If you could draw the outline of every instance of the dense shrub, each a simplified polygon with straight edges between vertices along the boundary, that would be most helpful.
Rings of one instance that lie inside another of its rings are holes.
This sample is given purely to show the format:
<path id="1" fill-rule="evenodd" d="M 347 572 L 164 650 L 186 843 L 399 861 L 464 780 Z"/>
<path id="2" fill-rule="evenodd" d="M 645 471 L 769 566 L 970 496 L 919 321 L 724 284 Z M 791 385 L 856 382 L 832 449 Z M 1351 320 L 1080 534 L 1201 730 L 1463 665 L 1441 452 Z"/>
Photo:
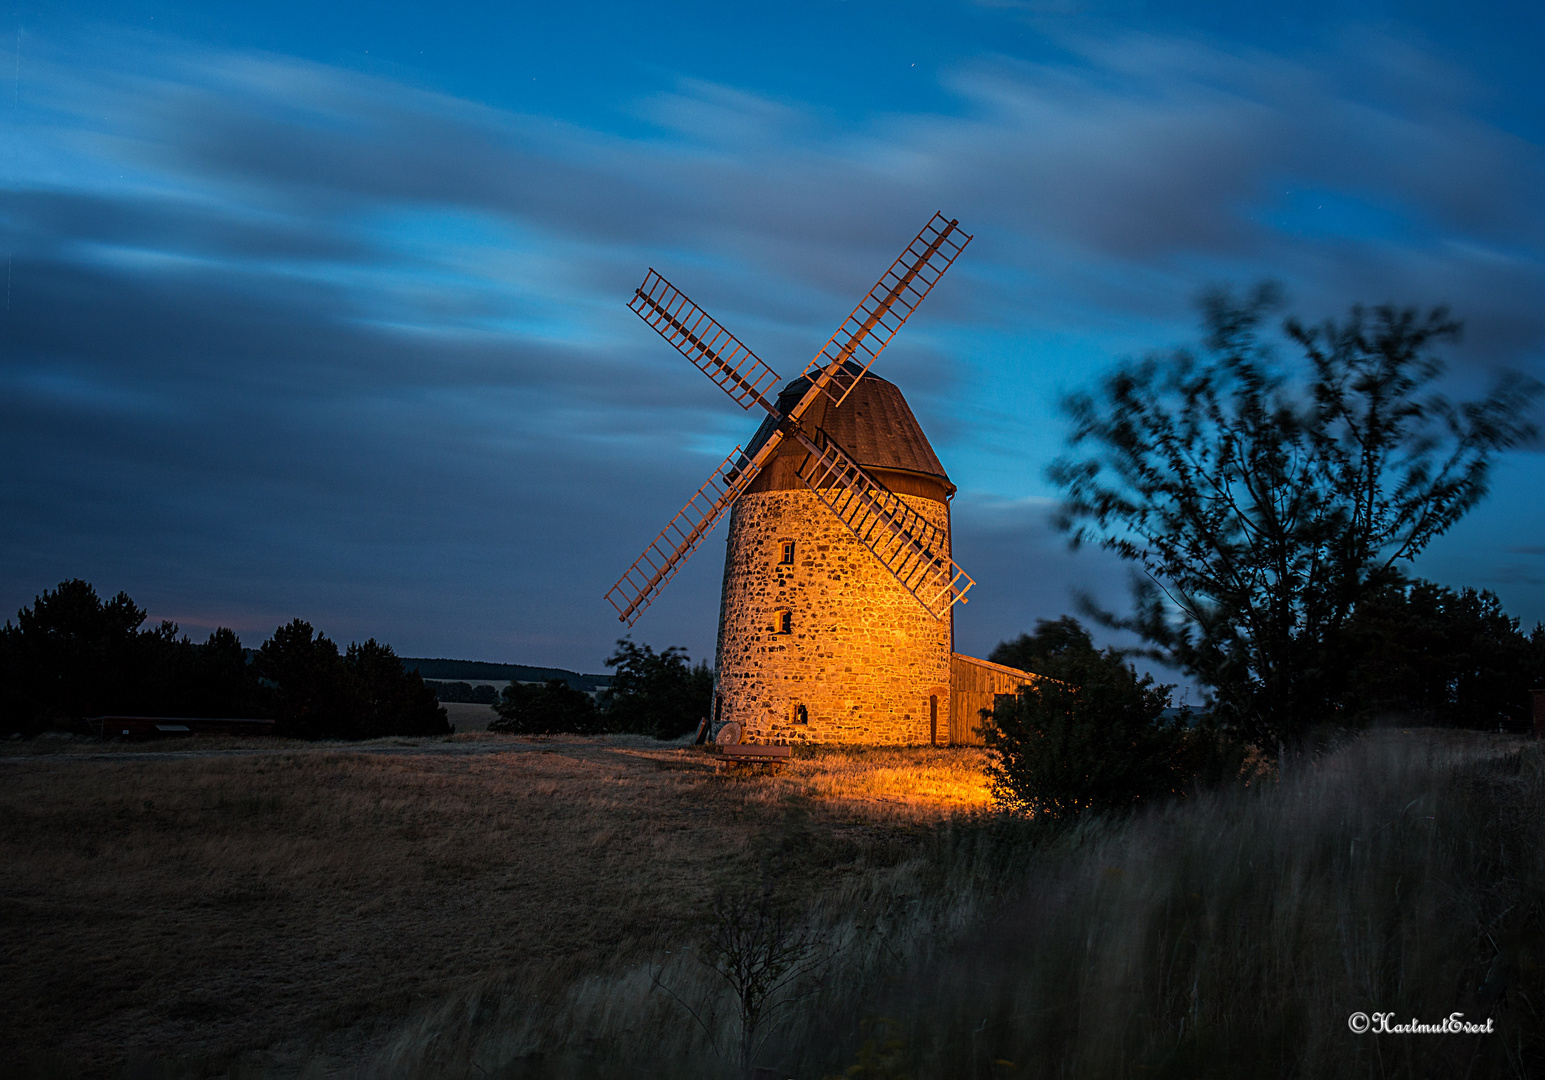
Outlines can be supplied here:
<path id="1" fill-rule="evenodd" d="M 505 688 L 495 708 L 500 718 L 488 724 L 488 730 L 516 734 L 555 734 L 559 733 L 594 734 L 602 729 L 601 718 L 590 695 L 571 686 L 564 679 L 552 679 L 541 685 L 513 682 Z"/>
<path id="2" fill-rule="evenodd" d="M 714 680 L 712 669 L 704 661 L 693 667 L 685 650 L 673 645 L 657 655 L 649 645 L 637 646 L 627 639 L 620 639 L 614 654 L 606 660 L 606 666 L 617 669 L 601 702 L 606 713 L 605 722 L 607 730 L 647 734 L 662 739 L 670 739 L 691 732 L 710 711 Z"/>
<path id="3" fill-rule="evenodd" d="M 1087 632 L 1074 618 L 1038 621 L 1035 633 L 998 645 L 990 659 L 1044 676 L 1013 695 L 1000 695 L 985 731 L 995 800 L 1006 808 L 1066 819 L 1082 812 L 1128 809 L 1143 801 L 1181 794 L 1197 782 L 1210 782 L 1237 770 L 1238 756 L 1209 723 L 1168 708 L 1171 687 L 1155 684 L 1151 676 L 1139 676 L 1115 649 L 1096 650 Z"/>
<path id="4" fill-rule="evenodd" d="M 1175 791 L 1184 785 L 1177 767 L 1185 729 L 1181 718 L 1165 719 L 1169 687 L 1152 685 L 1151 677 L 1115 672 L 1105 665 L 1091 662 L 1075 673 L 1079 684 L 1046 679 L 1021 687 L 1017 695 L 998 698 L 985 739 L 992 756 L 989 768 L 995 800 L 1006 808 L 1066 818 L 1088 810 L 1098 811 L 1130 807 L 1143 799 Z"/>

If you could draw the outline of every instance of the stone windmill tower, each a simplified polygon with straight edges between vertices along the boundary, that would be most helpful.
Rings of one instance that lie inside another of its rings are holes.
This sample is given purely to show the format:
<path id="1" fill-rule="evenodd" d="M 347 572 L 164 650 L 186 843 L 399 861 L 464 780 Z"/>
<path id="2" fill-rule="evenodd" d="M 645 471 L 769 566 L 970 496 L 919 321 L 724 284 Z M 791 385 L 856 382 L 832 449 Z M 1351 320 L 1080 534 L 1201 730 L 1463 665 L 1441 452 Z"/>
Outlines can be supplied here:
<path id="1" fill-rule="evenodd" d="M 919 743 L 957 741 L 985 686 L 1009 692 L 1029 675 L 953 654 L 953 604 L 964 601 L 973 581 L 951 560 L 949 500 L 955 490 L 897 387 L 867 372 L 892 337 L 972 238 L 937 213 L 798 377 L 769 398 L 780 377 L 744 345 L 651 268 L 629 306 L 744 408 L 759 406 L 768 414 L 746 449 L 736 448 L 606 596 L 630 626 L 728 510 L 731 514 L 719 628 L 714 721 L 738 723 L 747 738 L 762 742 Z"/>

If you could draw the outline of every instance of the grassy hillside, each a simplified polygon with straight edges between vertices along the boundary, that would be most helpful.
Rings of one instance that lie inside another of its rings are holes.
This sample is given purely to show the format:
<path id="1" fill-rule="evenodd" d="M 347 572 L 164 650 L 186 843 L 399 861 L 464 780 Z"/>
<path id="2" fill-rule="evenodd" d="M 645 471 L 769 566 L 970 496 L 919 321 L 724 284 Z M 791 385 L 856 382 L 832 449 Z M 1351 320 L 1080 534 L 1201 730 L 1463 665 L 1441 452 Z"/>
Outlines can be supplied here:
<path id="1" fill-rule="evenodd" d="M 1126 821 L 1087 821 L 1068 831 L 1010 830 L 988 818 L 958 818 L 893 867 L 853 876 L 802 905 L 803 918 L 836 950 L 807 997 L 788 1011 L 757 1057 L 779 1077 L 1462 1077 L 1539 1077 L 1545 1068 L 1545 747 L 1439 731 L 1378 733 L 1318 762 L 1291 763 L 1282 780 L 1214 794 Z M 382 1060 L 391 1075 L 732 1077 L 735 1010 L 722 981 L 688 951 L 534 1000 L 497 981 L 426 1014 L 417 1027 L 398 1035 Z M 1490 1034 L 1358 1034 L 1348 1026 L 1352 1013 L 1387 1013 L 1394 1023 L 1436 1023 L 1455 1014 L 1493 1028 Z"/>
<path id="2" fill-rule="evenodd" d="M 245 1062 L 252 1075 L 279 1074 L 312 1059 L 330 1068 L 358 1060 L 421 1009 L 497 980 L 561 986 L 586 974 L 627 971 L 692 936 L 716 892 L 752 886 L 770 873 L 789 894 L 813 896 L 899 863 L 952 806 L 986 799 L 972 754 L 876 755 L 860 768 L 848 754 L 810 758 L 774 782 L 717 775 L 710 755 L 634 737 L 522 739 L 494 734 L 342 745 L 222 741 L 112 749 L 80 761 L 75 753 L 96 744 L 32 742 L 7 746 L 0 800 L 0 912 L 7 929 L 0 952 L 0 1075 L 115 1076 L 129 1062 L 159 1062 L 180 1077 Z M 909 774 L 938 794 L 933 802 L 908 799 Z"/>
<path id="3" fill-rule="evenodd" d="M 778 777 L 716 772 L 706 753 L 629 738 L 525 740 L 484 734 L 410 746 L 293 747 L 222 758 L 120 752 L 104 760 L 7 760 L 0 814 L 6 942 L 0 996 L 11 1075 L 119 1075 L 129 1061 L 136 1076 L 559 1077 L 733 1077 L 740 1018 L 724 980 L 704 964 L 719 909 L 767 896 L 785 905 L 791 933 L 821 945 L 811 980 L 790 985 L 756 1058 L 780 1077 L 930 1077 L 1542 1076 L 1545 1064 L 1545 746 L 1441 731 L 1379 732 L 1317 762 L 1290 762 L 1282 779 L 1204 796 L 1125 821 L 1088 821 L 1060 832 L 987 814 L 979 750 L 805 751 Z M 1401 1021 L 1492 1020 L 1491 1035 L 1353 1034 L 1348 1015 L 1386 1011 Z"/>

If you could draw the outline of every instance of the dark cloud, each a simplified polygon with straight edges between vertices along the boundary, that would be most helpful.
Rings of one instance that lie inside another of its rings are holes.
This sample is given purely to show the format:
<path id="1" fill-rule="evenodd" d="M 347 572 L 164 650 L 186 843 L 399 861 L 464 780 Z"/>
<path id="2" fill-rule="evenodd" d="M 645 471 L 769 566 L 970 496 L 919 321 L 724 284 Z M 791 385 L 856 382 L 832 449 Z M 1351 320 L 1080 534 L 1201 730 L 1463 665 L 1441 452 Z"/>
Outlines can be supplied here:
<path id="1" fill-rule="evenodd" d="M 203 627 L 222 621 L 258 638 L 297 613 L 343 637 L 380 635 L 416 651 L 451 646 L 489 656 L 490 640 L 535 646 L 595 667 L 601 594 L 715 463 L 678 445 L 692 417 L 637 366 L 529 342 L 429 342 L 352 318 L 345 294 L 283 279 L 133 272 L 73 263 L 18 262 L 0 407 L 0 452 L 9 464 L 3 531 L 7 598 L 13 608 L 65 576 L 88 576 L 107 589 L 127 588 L 156 614 Z M 700 656 L 705 647 L 701 631 L 689 643 Z"/>

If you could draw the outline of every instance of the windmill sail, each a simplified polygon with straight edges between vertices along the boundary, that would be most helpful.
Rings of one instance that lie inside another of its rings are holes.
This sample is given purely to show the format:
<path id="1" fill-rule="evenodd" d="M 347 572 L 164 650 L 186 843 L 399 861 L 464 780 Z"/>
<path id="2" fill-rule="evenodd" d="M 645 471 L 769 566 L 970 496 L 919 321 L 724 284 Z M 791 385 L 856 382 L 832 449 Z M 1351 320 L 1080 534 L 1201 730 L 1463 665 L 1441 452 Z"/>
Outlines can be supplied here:
<path id="1" fill-rule="evenodd" d="M 814 377 L 810 395 L 790 415 L 796 419 L 803 414 L 817 389 L 826 393 L 839 406 L 914 310 L 973 237 L 959 230 L 958 222 L 936 213 L 802 372 L 806 375 L 823 368 L 825 374 Z"/>
<path id="2" fill-rule="evenodd" d="M 748 348 L 660 275 L 652 267 L 628 306 L 707 375 L 743 408 L 750 409 L 756 403 L 775 416 L 781 416 L 765 395 L 779 382 L 779 376 Z"/>
<path id="3" fill-rule="evenodd" d="M 783 434 L 775 431 L 753 457 L 747 457 L 739 445 L 725 460 L 607 593 L 606 597 L 619 613 L 619 619 L 631 626 L 712 530 L 722 516 L 751 484 L 781 441 Z"/>
<path id="4" fill-rule="evenodd" d="M 606 595 L 624 622 L 632 625 L 769 461 L 787 433 L 809 451 L 798 475 L 936 620 L 942 618 L 975 583 L 947 556 L 948 537 L 857 464 L 820 430 L 813 439 L 800 426 L 801 419 L 822 392 L 839 406 L 923 299 L 973 237 L 937 212 L 805 369 L 810 387 L 785 417 L 768 397 L 780 378 L 744 344 L 651 268 L 628 306 L 746 410 L 759 404 L 775 422 L 768 437 L 749 458 L 738 446 Z"/>
<path id="5" fill-rule="evenodd" d="M 974 581 L 947 556 L 948 535 L 945 530 L 932 524 L 853 460 L 819 429 L 812 438 L 797 430 L 793 434 L 809 453 L 797 475 L 935 619 L 942 619 L 956 601 L 963 603 Z"/>

